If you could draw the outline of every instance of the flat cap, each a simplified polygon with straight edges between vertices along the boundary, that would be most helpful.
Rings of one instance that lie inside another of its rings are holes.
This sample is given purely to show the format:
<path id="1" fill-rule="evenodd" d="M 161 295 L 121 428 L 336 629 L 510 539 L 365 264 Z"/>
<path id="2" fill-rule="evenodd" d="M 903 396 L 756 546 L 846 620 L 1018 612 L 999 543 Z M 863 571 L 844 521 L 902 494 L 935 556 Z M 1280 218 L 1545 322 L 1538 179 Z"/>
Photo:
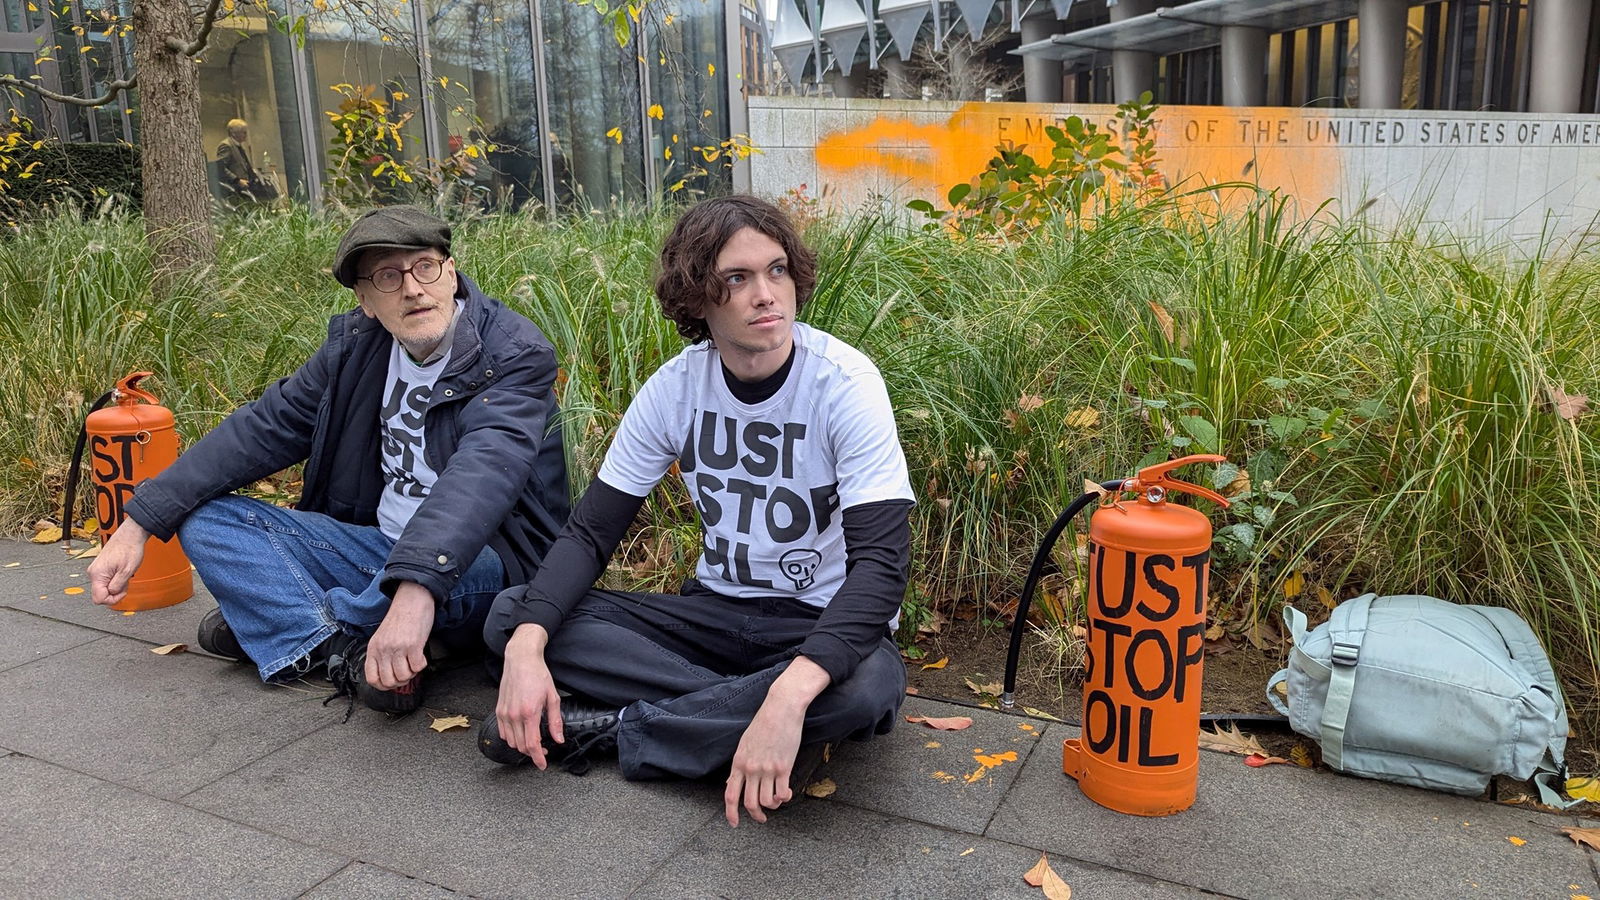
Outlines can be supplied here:
<path id="1" fill-rule="evenodd" d="M 332 274 L 341 285 L 352 289 L 356 282 L 358 264 L 362 253 L 368 250 L 402 250 L 438 248 L 450 254 L 451 229 L 448 223 L 421 209 L 410 206 L 393 206 L 373 209 L 361 215 L 341 238 L 333 261 Z"/>

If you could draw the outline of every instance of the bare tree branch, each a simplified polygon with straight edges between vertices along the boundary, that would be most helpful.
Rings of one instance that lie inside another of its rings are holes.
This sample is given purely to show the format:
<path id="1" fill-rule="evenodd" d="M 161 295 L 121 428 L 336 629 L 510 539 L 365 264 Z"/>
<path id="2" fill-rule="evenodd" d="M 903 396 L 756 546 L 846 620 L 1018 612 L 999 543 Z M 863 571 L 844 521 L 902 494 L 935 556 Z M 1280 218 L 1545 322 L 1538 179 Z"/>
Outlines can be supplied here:
<path id="1" fill-rule="evenodd" d="M 80 107 L 96 107 L 106 105 L 116 98 L 119 93 L 136 86 L 137 72 L 127 78 L 110 82 L 103 95 L 93 98 L 86 98 L 58 93 L 8 74 L 0 74 L 0 87 L 12 87 L 27 90 L 45 99 Z"/>
<path id="2" fill-rule="evenodd" d="M 165 43 L 168 48 L 187 57 L 194 57 L 205 49 L 217 18 L 217 13 L 221 5 L 221 0 L 209 0 L 209 4 L 203 14 L 201 28 L 194 40 L 189 42 L 185 42 L 175 36 L 168 36 Z"/>

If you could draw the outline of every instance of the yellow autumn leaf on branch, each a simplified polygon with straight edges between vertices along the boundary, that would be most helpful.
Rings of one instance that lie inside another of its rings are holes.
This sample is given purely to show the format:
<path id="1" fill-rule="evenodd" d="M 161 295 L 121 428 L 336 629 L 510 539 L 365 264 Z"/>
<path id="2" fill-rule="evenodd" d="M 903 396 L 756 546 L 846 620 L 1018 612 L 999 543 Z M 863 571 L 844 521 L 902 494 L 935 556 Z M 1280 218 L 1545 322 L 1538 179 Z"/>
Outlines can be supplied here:
<path id="1" fill-rule="evenodd" d="M 652 104 L 647 111 L 648 117 L 658 120 L 664 120 L 664 108 L 659 104 Z"/>
<path id="2" fill-rule="evenodd" d="M 618 144 L 622 143 L 623 136 L 619 127 L 613 127 L 605 133 L 606 137 L 611 138 Z"/>

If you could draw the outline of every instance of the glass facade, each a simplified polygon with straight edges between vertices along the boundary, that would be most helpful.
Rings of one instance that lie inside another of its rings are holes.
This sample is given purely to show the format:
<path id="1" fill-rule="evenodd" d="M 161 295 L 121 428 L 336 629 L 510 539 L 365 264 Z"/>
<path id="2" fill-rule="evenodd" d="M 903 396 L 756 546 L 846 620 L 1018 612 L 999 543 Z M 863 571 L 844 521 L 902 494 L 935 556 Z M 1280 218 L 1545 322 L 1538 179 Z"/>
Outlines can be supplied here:
<path id="1" fill-rule="evenodd" d="M 227 5 L 197 63 L 200 73 L 202 134 L 213 192 L 225 204 L 276 202 L 280 196 L 311 201 L 380 202 L 432 198 L 473 208 L 586 210 L 649 200 L 664 191 L 717 192 L 728 186 L 729 76 L 725 9 L 721 0 L 670 0 L 648 4 L 621 47 L 611 20 L 566 0 L 418 0 L 373 4 L 352 0 L 241 0 Z M 129 0 L 82 0 L 30 12 L 27 0 L 0 0 L 0 70 L 60 93 L 92 97 L 132 71 Z M 138 93 L 88 111 L 23 92 L 4 101 L 49 135 L 66 140 L 137 140 Z M 37 50 L 58 43 L 53 55 Z"/>

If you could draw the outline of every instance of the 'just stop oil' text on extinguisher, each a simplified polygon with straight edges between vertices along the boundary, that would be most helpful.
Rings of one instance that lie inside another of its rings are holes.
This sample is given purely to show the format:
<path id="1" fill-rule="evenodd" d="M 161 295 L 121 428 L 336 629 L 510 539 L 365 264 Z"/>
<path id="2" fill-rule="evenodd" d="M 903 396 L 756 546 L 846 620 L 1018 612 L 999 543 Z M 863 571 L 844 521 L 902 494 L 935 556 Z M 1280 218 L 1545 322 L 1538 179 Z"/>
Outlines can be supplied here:
<path id="1" fill-rule="evenodd" d="M 1134 478 L 1104 482 L 1069 505 L 1047 533 L 1036 554 L 1016 611 L 1001 705 L 1011 708 L 1022 629 L 1039 576 L 1059 535 L 1077 513 L 1100 496 L 1105 500 L 1091 518 L 1089 538 L 1086 657 L 1081 737 L 1063 742 L 1063 770 L 1078 781 L 1083 794 L 1102 806 L 1133 815 L 1162 816 L 1188 809 L 1196 798 L 1206 598 L 1212 530 L 1210 519 L 1196 510 L 1167 502 L 1170 491 L 1191 493 L 1228 507 L 1228 500 L 1208 489 L 1168 477 L 1172 470 L 1192 463 L 1225 461 L 1221 455 L 1194 455 L 1141 469 Z M 1138 495 L 1130 500 L 1119 499 L 1124 492 Z"/>
<path id="2" fill-rule="evenodd" d="M 74 505 L 83 452 L 88 447 L 100 538 L 103 544 L 126 519 L 124 505 L 138 483 L 161 472 L 177 458 L 179 448 L 173 415 L 153 395 L 137 387 L 138 382 L 153 373 L 136 371 L 118 382 L 116 388 L 96 400 L 79 436 L 68 475 L 63 516 L 63 537 L 70 541 Z M 190 564 L 175 536 L 169 542 L 149 537 L 140 567 L 129 582 L 126 598 L 111 608 L 123 611 L 156 609 L 182 602 L 193 594 L 193 585 Z"/>

